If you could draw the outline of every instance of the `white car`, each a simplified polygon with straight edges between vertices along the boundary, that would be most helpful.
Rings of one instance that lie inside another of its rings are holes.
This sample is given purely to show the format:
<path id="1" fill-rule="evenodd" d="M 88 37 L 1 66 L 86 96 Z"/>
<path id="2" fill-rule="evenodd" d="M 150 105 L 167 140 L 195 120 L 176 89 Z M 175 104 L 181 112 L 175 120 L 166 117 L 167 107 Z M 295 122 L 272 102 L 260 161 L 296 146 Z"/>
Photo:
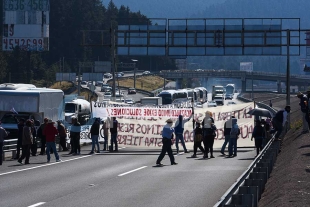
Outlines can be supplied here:
<path id="1" fill-rule="evenodd" d="M 199 108 L 203 108 L 203 104 L 199 102 L 198 101 L 195 105 L 195 107 Z"/>
<path id="2" fill-rule="evenodd" d="M 210 107 L 217 107 L 217 103 L 215 101 L 211 101 L 209 102 L 208 102 L 207 106 Z"/>
<path id="3" fill-rule="evenodd" d="M 125 99 L 125 103 L 128 104 L 134 104 L 135 102 L 131 99 Z"/>
<path id="4" fill-rule="evenodd" d="M 144 75 L 148 75 L 152 73 L 149 71 L 145 71 L 141 74 Z"/>
<path id="5" fill-rule="evenodd" d="M 104 99 L 110 99 L 112 95 L 112 93 L 110 92 L 105 92 L 104 95 Z"/>

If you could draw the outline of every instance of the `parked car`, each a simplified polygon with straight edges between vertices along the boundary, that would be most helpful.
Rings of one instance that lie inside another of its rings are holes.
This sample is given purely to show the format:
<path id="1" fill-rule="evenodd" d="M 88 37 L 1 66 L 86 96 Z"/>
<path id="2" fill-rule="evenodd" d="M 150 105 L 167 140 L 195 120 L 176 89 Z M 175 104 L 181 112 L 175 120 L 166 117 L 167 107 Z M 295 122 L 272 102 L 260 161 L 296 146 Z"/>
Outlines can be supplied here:
<path id="1" fill-rule="evenodd" d="M 119 73 L 117 73 L 116 76 L 118 78 L 122 77 L 123 76 Z"/>
<path id="2" fill-rule="evenodd" d="M 136 89 L 134 88 L 129 88 L 128 90 L 128 94 L 136 94 Z"/>
<path id="3" fill-rule="evenodd" d="M 124 73 L 123 72 L 119 72 L 120 75 L 123 76 L 124 76 Z"/>
<path id="4" fill-rule="evenodd" d="M 211 101 L 209 102 L 208 102 L 207 106 L 210 107 L 217 107 L 217 103 L 215 101 Z"/>
<path id="5" fill-rule="evenodd" d="M 196 105 L 195 106 L 198 108 L 203 108 L 203 104 L 199 102 L 198 102 L 194 104 Z"/>

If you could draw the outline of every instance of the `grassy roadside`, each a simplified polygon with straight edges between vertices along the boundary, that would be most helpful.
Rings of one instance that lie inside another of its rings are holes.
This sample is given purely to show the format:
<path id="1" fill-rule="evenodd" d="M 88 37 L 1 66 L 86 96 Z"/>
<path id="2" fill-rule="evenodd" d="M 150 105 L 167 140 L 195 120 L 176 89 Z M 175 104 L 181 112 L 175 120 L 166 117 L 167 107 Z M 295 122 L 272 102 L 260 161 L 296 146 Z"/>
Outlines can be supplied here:
<path id="1" fill-rule="evenodd" d="M 156 76 L 144 76 L 136 79 L 136 89 L 138 89 L 148 91 L 150 92 L 155 90 L 164 86 L 164 80 L 162 77 Z M 119 84 L 117 84 L 121 87 L 134 87 L 134 79 L 133 77 L 129 77 L 127 78 L 123 78 L 118 80 Z M 166 84 L 170 81 L 166 80 Z M 113 81 L 109 82 L 110 83 Z"/>

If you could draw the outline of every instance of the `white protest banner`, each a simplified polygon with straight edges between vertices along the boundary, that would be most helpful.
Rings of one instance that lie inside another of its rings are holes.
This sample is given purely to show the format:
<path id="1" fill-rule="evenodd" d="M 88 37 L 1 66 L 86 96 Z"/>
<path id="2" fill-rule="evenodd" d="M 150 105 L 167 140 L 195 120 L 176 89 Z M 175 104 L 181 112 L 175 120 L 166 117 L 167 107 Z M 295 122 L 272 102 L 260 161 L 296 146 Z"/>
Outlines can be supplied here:
<path id="1" fill-rule="evenodd" d="M 108 117 L 108 115 L 106 105 L 105 103 L 95 102 L 91 102 L 92 108 L 92 116 L 95 117 Z"/>
<path id="2" fill-rule="evenodd" d="M 118 130 L 118 143 L 122 145 L 128 145 L 134 147 L 162 147 L 162 141 L 161 132 L 167 118 L 166 116 L 160 117 L 156 116 L 150 117 L 138 116 L 124 117 L 118 117 L 117 119 L 119 123 Z M 215 107 L 213 108 L 195 108 L 195 119 L 203 120 L 206 110 L 212 112 L 217 130 L 214 147 L 217 148 L 222 146 L 224 138 L 224 131 L 223 129 L 225 121 L 227 121 L 232 114 L 238 119 L 238 125 L 241 130 L 241 134 L 238 140 L 238 146 L 253 146 L 253 142 L 250 140 L 254 125 L 253 118 L 252 116 L 246 113 L 255 107 L 253 103 L 245 103 L 236 105 Z M 184 127 L 184 139 L 188 146 L 188 149 L 191 149 L 193 144 L 193 128 L 192 119 L 186 123 Z M 178 116 L 171 117 L 175 122 Z M 140 109 L 144 109 L 142 106 Z"/>

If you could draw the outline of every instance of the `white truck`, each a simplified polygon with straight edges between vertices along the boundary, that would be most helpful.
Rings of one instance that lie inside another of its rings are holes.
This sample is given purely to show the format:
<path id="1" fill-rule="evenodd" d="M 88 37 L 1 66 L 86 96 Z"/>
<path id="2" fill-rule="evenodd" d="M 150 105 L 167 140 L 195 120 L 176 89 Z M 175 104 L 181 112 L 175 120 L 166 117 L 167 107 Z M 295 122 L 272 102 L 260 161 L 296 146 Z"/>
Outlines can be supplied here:
<path id="1" fill-rule="evenodd" d="M 144 105 L 162 105 L 162 97 L 143 97 L 145 98 L 141 98 L 141 104 Z"/>
<path id="2" fill-rule="evenodd" d="M 224 105 L 224 94 L 217 94 L 216 96 L 215 94 L 214 100 L 217 104 L 218 105 Z"/>
<path id="3" fill-rule="evenodd" d="M 64 108 L 65 116 L 65 124 L 67 125 L 72 123 L 72 118 L 75 117 L 77 118 L 79 122 L 83 125 L 88 121 L 91 115 L 91 104 L 83 97 L 78 96 L 74 95 L 67 95 L 69 96 L 65 96 L 65 104 Z"/>
<path id="4" fill-rule="evenodd" d="M 17 90 L 13 89 L 0 90 L 0 109 L 1 126 L 11 133 L 9 138 L 16 138 L 18 129 L 17 128 L 18 121 L 20 118 L 37 120 L 42 123 L 45 117 L 54 121 L 63 120 L 63 114 L 64 94 L 62 90 L 55 89 L 39 88 L 26 88 Z"/>
<path id="5" fill-rule="evenodd" d="M 217 85 L 219 86 L 213 86 L 212 89 L 212 100 L 214 100 L 214 97 L 219 94 L 224 94 L 225 93 L 225 89 L 224 86 L 223 86 Z"/>

